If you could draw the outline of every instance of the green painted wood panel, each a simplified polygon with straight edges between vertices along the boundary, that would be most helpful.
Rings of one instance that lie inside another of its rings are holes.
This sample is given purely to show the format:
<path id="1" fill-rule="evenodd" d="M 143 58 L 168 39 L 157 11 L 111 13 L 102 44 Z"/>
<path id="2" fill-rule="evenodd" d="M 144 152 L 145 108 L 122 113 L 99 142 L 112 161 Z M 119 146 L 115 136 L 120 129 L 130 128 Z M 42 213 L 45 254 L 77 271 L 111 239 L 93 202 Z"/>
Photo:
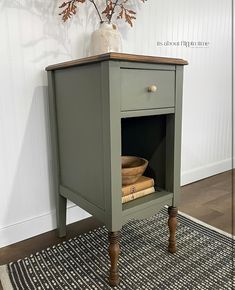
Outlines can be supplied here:
<path id="1" fill-rule="evenodd" d="M 106 61 L 101 64 L 102 86 L 102 101 L 103 123 L 103 139 L 104 161 L 105 197 L 106 219 L 106 227 L 111 231 L 117 231 L 121 229 L 122 225 L 121 212 L 122 214 L 121 193 L 121 128 L 120 105 L 120 70 L 118 62 Z"/>
<path id="2" fill-rule="evenodd" d="M 175 119 L 176 115 L 174 114 L 170 114 L 166 116 L 166 151 L 165 170 L 165 189 L 170 192 L 174 192 L 174 145 L 175 123 Z"/>
<path id="3" fill-rule="evenodd" d="M 132 110 L 138 110 L 159 108 L 163 108 L 174 107 L 175 97 L 174 99 L 175 85 L 175 72 L 173 71 L 148 70 L 144 69 L 133 69 L 130 68 L 126 69 L 121 69 L 121 111 Z M 154 85 L 158 88 L 156 92 L 147 92 L 150 85 Z"/>
<path id="4" fill-rule="evenodd" d="M 105 211 L 99 208 L 85 199 L 80 195 L 63 186 L 60 186 L 60 192 L 61 196 L 67 199 L 68 199 L 78 205 L 82 208 L 86 210 L 91 214 L 95 216 L 98 220 L 104 223 L 105 223 Z"/>
<path id="5" fill-rule="evenodd" d="M 58 131 L 57 122 L 56 101 L 55 82 L 54 77 L 54 73 L 55 72 L 51 71 L 47 73 L 48 79 L 48 85 L 49 107 L 50 133 L 51 152 L 52 157 L 51 168 L 53 177 L 51 187 L 55 198 L 56 212 L 56 218 L 58 234 L 59 237 L 62 237 L 66 235 L 66 211 L 67 199 L 60 195 L 59 191 L 60 179 L 60 165 L 58 149 Z"/>
<path id="6" fill-rule="evenodd" d="M 70 189 L 74 192 L 78 194 L 91 203 L 104 210 L 105 206 L 103 170 L 104 166 L 103 156 L 102 121 L 101 91 L 100 76 L 100 64 L 92 64 L 88 66 L 70 68 L 68 69 L 55 71 L 56 108 L 57 112 L 58 132 L 59 155 L 60 163 L 60 181 L 62 185 Z"/>
<path id="7" fill-rule="evenodd" d="M 173 204 L 174 206 L 178 206 L 180 201 L 180 192 L 181 170 L 181 150 L 182 128 L 182 107 L 183 97 L 182 99 L 183 91 L 183 67 L 181 66 L 177 66 L 176 69 L 176 79 L 175 96 L 176 100 L 175 107 L 174 131 L 174 152 L 173 154 L 174 158 L 173 169 L 174 167 L 173 180 L 173 189 L 174 195 Z"/>
<path id="8" fill-rule="evenodd" d="M 124 204 L 123 205 L 122 218 L 123 224 L 134 218 L 136 219 L 140 219 L 147 218 L 151 216 L 157 212 L 163 207 L 167 204 L 172 204 L 172 201 L 173 193 L 165 192 L 157 192 L 147 196 L 146 196 L 141 199 L 137 199 L 131 202 Z"/>
<path id="9" fill-rule="evenodd" d="M 119 66 L 122 70 L 122 68 L 127 68 L 142 70 L 142 69 L 146 70 L 150 70 L 171 71 L 175 71 L 176 69 L 176 65 L 168 64 L 161 64 L 141 63 L 135 62 L 137 63 L 131 62 L 125 62 L 121 61 L 119 62 Z"/>
<path id="10" fill-rule="evenodd" d="M 174 107 L 170 107 L 172 108 L 166 108 L 150 109 L 140 110 L 122 111 L 121 114 L 121 118 L 128 118 L 133 117 L 148 116 L 161 115 L 165 114 L 165 115 L 169 114 L 173 114 L 175 112 Z"/>

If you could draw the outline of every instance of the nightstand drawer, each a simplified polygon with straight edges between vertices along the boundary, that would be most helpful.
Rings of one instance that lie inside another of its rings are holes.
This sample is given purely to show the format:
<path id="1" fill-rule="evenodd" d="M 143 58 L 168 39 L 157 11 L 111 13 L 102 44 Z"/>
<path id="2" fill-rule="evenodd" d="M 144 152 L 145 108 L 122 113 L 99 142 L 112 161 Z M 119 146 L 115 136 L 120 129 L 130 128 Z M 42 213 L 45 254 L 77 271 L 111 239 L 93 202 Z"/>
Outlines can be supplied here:
<path id="1" fill-rule="evenodd" d="M 121 71 L 121 111 L 132 110 L 139 110 L 146 109 L 161 108 L 174 107 L 175 101 L 174 102 L 175 88 L 175 71 L 159 70 L 136 69 L 122 68 Z"/>

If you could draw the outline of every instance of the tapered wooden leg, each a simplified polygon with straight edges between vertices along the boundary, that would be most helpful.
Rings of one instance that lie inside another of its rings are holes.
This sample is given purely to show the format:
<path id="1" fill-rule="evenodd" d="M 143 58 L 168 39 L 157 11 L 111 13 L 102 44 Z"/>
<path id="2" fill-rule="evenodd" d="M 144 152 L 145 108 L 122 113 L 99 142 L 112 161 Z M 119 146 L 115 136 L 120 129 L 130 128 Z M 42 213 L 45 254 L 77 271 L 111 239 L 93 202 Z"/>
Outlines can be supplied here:
<path id="1" fill-rule="evenodd" d="M 170 235 L 169 240 L 168 251 L 171 253 L 175 253 L 176 251 L 176 235 L 177 219 L 177 215 L 178 211 L 177 207 L 170 206 L 168 209 L 169 219 L 168 218 L 168 223 Z"/>
<path id="2" fill-rule="evenodd" d="M 118 285 L 120 281 L 118 269 L 118 260 L 120 252 L 119 239 L 120 241 L 120 231 L 115 231 L 117 232 L 109 232 L 108 239 L 109 237 L 109 248 L 108 250 L 110 258 L 111 266 L 110 268 L 109 281 L 110 286 L 116 286 Z"/>
<path id="3" fill-rule="evenodd" d="M 58 198 L 57 203 L 56 213 L 57 217 L 57 229 L 58 237 L 62 237 L 66 236 L 66 211 L 67 199 L 62 196 L 59 194 L 57 198 Z"/>

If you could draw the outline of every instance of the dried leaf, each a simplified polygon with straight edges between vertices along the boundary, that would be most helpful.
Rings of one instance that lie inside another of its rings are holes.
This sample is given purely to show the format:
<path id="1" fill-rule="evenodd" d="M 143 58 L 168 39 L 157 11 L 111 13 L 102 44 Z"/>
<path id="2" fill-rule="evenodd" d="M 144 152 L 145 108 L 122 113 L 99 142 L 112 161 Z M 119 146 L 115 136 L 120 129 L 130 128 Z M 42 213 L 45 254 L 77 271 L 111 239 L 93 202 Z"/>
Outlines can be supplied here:
<path id="1" fill-rule="evenodd" d="M 126 14 L 125 15 L 125 19 L 128 24 L 132 27 L 133 27 L 133 25 L 130 15 Z"/>
<path id="2" fill-rule="evenodd" d="M 111 16 L 113 11 L 114 5 L 115 4 L 111 2 L 113 1 L 108 1 L 104 11 L 102 11 L 102 15 L 103 14 L 109 19 Z"/>
<path id="3" fill-rule="evenodd" d="M 133 15 L 136 15 L 136 12 L 127 8 L 125 4 L 124 6 L 124 4 L 129 1 L 127 0 L 126 0 L 121 4 L 119 4 L 120 10 L 119 15 L 118 13 L 117 19 L 124 19 L 126 23 L 127 22 L 132 28 L 133 26 L 133 20 L 137 18 Z"/>
<path id="4" fill-rule="evenodd" d="M 137 13 L 132 10 L 126 10 L 131 14 L 135 14 Z"/>
<path id="5" fill-rule="evenodd" d="M 61 15 L 64 22 L 65 22 L 74 15 L 76 14 L 77 10 L 76 2 L 77 3 L 83 3 L 87 0 L 69 0 L 71 1 L 63 2 L 62 5 L 58 8 L 66 8 L 60 13 L 58 14 Z"/>
<path id="6" fill-rule="evenodd" d="M 61 8 L 62 8 L 66 6 L 67 5 L 66 2 L 63 2 L 61 6 L 58 7 Z"/>

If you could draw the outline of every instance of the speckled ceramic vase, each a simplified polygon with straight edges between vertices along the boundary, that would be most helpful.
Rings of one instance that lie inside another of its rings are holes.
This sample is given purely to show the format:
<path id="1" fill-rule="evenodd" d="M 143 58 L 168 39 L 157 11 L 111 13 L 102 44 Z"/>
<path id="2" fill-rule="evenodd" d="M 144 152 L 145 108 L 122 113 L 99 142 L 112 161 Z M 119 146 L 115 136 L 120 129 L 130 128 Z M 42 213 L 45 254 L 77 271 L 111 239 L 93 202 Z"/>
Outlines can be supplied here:
<path id="1" fill-rule="evenodd" d="M 107 23 L 103 22 L 97 30 L 92 33 L 91 38 L 90 51 L 90 55 L 95 55 L 110 52 L 121 52 L 122 50 L 122 38 L 117 26 L 111 23 Z"/>

